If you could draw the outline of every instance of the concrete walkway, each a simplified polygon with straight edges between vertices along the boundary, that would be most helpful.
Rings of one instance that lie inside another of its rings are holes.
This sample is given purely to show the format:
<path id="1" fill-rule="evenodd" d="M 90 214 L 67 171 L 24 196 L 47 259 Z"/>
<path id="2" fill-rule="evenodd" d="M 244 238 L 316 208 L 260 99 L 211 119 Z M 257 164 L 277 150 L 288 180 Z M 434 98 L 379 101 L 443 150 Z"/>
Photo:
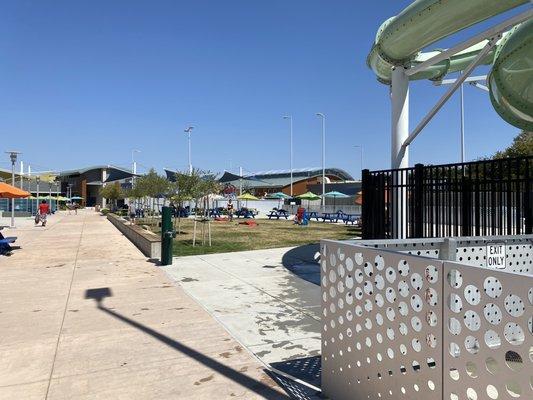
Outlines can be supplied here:
<path id="1" fill-rule="evenodd" d="M 312 259 L 313 251 L 318 251 L 318 246 L 303 246 L 305 255 L 298 254 L 299 248 L 283 248 L 175 258 L 172 266 L 163 267 L 172 278 L 200 303 L 242 344 L 264 362 L 271 365 L 290 360 L 313 357 L 320 354 L 321 310 L 320 273 L 318 264 L 306 262 L 305 256 Z"/>
<path id="2" fill-rule="evenodd" d="M 20 221 L 21 227 L 13 231 L 3 230 L 6 236 L 16 235 L 22 248 L 9 257 L 0 257 L 0 399 L 163 399 L 286 398 L 265 373 L 260 363 L 244 349 L 205 311 L 180 288 L 174 285 L 104 218 L 91 211 L 83 211 L 76 215 L 64 214 L 52 217 L 47 228 L 34 228 L 31 222 Z"/>

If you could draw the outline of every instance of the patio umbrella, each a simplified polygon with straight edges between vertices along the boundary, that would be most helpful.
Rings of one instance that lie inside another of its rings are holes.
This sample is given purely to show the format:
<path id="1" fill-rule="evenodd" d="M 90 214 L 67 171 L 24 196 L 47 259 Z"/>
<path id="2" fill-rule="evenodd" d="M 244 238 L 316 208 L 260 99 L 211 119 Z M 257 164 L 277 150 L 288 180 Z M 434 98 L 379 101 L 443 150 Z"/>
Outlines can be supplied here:
<path id="1" fill-rule="evenodd" d="M 247 208 L 247 204 L 248 200 L 258 200 L 260 199 L 254 196 L 249 193 L 245 193 L 237 197 L 237 199 L 242 200 L 246 200 L 246 206 Z"/>
<path id="2" fill-rule="evenodd" d="M 0 182 L 0 198 L 25 198 L 30 196 L 30 193 L 3 182 Z"/>
<path id="3" fill-rule="evenodd" d="M 355 199 L 355 204 L 358 205 L 362 205 L 363 203 L 363 193 L 361 190 L 357 195 Z"/>
<path id="4" fill-rule="evenodd" d="M 335 202 L 336 198 L 345 198 L 349 197 L 349 196 L 343 193 L 336 191 L 332 191 L 324 194 L 324 197 L 329 198 L 333 198 L 333 207 L 335 210 Z"/>
<path id="5" fill-rule="evenodd" d="M 308 200 L 308 208 L 309 206 L 310 201 L 319 200 L 320 198 L 321 197 L 317 195 L 309 191 L 301 195 L 296 196 L 296 198 L 303 200 Z"/>
<path id="6" fill-rule="evenodd" d="M 83 197 L 78 196 L 75 196 L 71 197 L 71 200 L 83 200 Z"/>
<path id="7" fill-rule="evenodd" d="M 282 200 L 290 198 L 291 196 L 284 194 L 286 193 L 280 192 L 275 192 L 277 193 L 272 193 L 267 195 L 266 198 L 271 199 L 277 199 L 279 200 L 278 205 L 278 209 L 279 209 L 281 201 Z"/>

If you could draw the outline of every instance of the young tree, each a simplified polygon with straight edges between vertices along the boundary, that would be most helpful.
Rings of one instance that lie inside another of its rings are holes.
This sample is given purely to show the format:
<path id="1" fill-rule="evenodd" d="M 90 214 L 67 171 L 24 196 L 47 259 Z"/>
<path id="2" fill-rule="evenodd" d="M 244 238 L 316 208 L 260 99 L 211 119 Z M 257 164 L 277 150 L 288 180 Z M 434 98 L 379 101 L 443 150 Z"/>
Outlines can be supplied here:
<path id="1" fill-rule="evenodd" d="M 105 186 L 100 189 L 100 195 L 105 198 L 111 202 L 113 206 L 113 210 L 116 210 L 117 206 L 117 200 L 125 198 L 125 194 L 118 182 L 114 184 L 109 184 Z"/>

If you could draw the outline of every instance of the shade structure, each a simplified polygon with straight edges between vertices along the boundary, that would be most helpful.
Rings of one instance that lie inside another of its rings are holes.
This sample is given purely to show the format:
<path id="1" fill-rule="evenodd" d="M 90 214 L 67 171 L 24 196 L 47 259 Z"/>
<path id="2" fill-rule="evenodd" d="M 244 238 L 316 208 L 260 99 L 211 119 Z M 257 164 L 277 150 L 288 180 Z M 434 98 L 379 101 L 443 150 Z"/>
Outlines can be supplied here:
<path id="1" fill-rule="evenodd" d="M 363 193 L 361 190 L 357 195 L 355 199 L 355 204 L 358 205 L 362 205 L 363 203 Z"/>
<path id="2" fill-rule="evenodd" d="M 310 201 L 316 200 L 319 200 L 321 197 L 309 191 L 305 193 L 296 197 L 296 198 L 304 200 L 308 200 L 308 207 L 309 209 Z"/>
<path id="3" fill-rule="evenodd" d="M 242 200 L 259 200 L 258 198 L 254 196 L 249 193 L 245 193 L 237 197 L 237 199 Z"/>
<path id="4" fill-rule="evenodd" d="M 280 208 L 281 204 L 281 200 L 284 200 L 292 197 L 282 192 L 277 192 L 275 193 L 267 194 L 266 198 L 271 199 L 278 199 L 278 208 Z"/>
<path id="5" fill-rule="evenodd" d="M 83 197 L 78 196 L 74 196 L 69 199 L 73 200 L 83 200 Z"/>
<path id="6" fill-rule="evenodd" d="M 336 198 L 345 198 L 349 197 L 349 196 L 343 193 L 336 191 L 331 191 L 324 194 L 324 197 L 329 198 L 333 198 L 333 208 L 335 208 L 335 202 Z"/>
<path id="7" fill-rule="evenodd" d="M 275 192 L 277 193 L 272 193 L 267 195 L 266 197 L 270 199 L 286 199 L 290 198 L 290 196 L 285 194 L 286 193 L 280 192 Z"/>
<path id="8" fill-rule="evenodd" d="M 321 197 L 309 191 L 305 193 L 297 196 L 296 197 L 296 198 L 304 200 L 310 200 L 308 201 L 319 200 L 320 198 Z"/>
<path id="9" fill-rule="evenodd" d="M 0 198 L 26 198 L 30 196 L 30 193 L 3 182 L 0 182 Z"/>
<path id="10" fill-rule="evenodd" d="M 56 199 L 57 201 L 61 202 L 65 202 L 70 200 L 69 198 L 61 196 L 57 196 Z"/>
<path id="11" fill-rule="evenodd" d="M 237 197 L 237 199 L 242 200 L 246 200 L 246 206 L 247 208 L 248 200 L 258 200 L 260 199 L 254 196 L 249 193 L 245 193 Z"/>

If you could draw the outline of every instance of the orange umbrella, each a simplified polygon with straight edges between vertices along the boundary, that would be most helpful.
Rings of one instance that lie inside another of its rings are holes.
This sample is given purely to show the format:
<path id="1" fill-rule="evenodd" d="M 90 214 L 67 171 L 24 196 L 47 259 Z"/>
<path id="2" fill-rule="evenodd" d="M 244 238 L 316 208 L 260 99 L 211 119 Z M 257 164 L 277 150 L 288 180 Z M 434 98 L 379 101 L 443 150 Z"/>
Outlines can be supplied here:
<path id="1" fill-rule="evenodd" d="M 15 187 L 6 183 L 0 182 L 0 198 L 25 198 L 30 196 L 30 193 Z"/>
<path id="2" fill-rule="evenodd" d="M 355 204 L 358 205 L 362 205 L 363 201 L 363 193 L 361 190 L 356 196 L 355 200 Z"/>

